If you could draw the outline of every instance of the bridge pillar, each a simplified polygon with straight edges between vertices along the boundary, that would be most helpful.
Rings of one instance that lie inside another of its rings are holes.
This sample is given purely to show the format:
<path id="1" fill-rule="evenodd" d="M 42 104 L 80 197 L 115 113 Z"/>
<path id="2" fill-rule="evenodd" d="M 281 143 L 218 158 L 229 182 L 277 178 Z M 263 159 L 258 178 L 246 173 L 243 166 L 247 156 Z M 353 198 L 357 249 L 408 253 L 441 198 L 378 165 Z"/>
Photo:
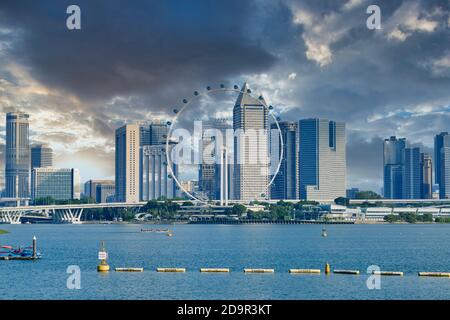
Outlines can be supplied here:
<path id="1" fill-rule="evenodd" d="M 20 219 L 22 215 L 22 211 L 20 210 L 8 210 L 4 211 L 1 211 L 0 214 L 0 223 L 7 224 L 21 224 Z"/>
<path id="2" fill-rule="evenodd" d="M 83 212 L 83 208 L 77 208 L 73 209 L 67 208 L 68 209 L 65 208 L 61 209 L 53 209 L 53 213 L 52 215 L 54 224 L 55 223 L 60 223 L 77 224 L 81 224 L 81 217 Z"/>

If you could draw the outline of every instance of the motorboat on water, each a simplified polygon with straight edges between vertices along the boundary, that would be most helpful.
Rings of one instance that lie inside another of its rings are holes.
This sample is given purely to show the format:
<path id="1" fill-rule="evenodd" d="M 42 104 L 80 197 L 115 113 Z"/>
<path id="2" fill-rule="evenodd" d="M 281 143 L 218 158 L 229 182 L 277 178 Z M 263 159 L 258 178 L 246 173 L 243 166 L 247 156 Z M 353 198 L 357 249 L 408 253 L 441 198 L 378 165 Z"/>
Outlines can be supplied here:
<path id="1" fill-rule="evenodd" d="M 141 229 L 141 232 L 148 232 L 159 233 L 163 233 L 167 235 L 165 236 L 172 237 L 173 235 L 173 234 L 172 230 L 168 229 Z"/>
<path id="2" fill-rule="evenodd" d="M 163 233 L 167 233 L 171 231 L 168 229 L 141 229 L 141 232 L 148 232 Z"/>

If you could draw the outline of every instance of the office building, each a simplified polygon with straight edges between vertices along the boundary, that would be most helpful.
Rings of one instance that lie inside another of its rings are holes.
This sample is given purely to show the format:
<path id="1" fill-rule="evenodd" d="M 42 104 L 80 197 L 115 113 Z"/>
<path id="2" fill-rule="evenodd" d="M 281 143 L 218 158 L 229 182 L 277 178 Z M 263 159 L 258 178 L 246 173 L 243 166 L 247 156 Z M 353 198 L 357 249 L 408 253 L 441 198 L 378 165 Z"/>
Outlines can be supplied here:
<path id="1" fill-rule="evenodd" d="M 158 121 L 155 121 L 150 124 L 149 128 L 150 142 L 151 145 L 155 145 L 166 144 L 167 136 L 168 132 L 168 128 L 167 124 L 162 121 L 156 122 Z"/>
<path id="2" fill-rule="evenodd" d="M 422 180 L 422 185 L 421 198 L 424 199 L 432 199 L 433 197 L 433 185 L 432 181 L 433 169 L 432 159 L 430 155 L 422 152 L 421 156 L 421 160 Z"/>
<path id="3" fill-rule="evenodd" d="M 168 128 L 167 124 L 162 121 L 155 121 L 147 125 L 140 125 L 140 146 L 153 145 L 165 144 L 166 142 L 168 132 Z"/>
<path id="4" fill-rule="evenodd" d="M 282 139 L 280 138 L 280 133 L 275 122 L 271 126 L 271 150 L 272 162 L 275 166 L 279 166 L 279 170 L 271 186 L 271 199 L 298 199 L 299 195 L 298 182 L 298 174 L 299 170 L 298 165 L 299 164 L 298 157 L 299 156 L 298 125 L 296 122 L 287 121 L 279 122 L 279 128 L 281 132 Z M 283 143 L 281 145 L 281 139 Z"/>
<path id="5" fill-rule="evenodd" d="M 326 120 L 324 119 L 306 119 L 299 121 L 299 174 L 300 198 L 305 200 L 322 201 L 332 201 L 339 197 L 346 197 L 346 146 L 345 123 Z"/>
<path id="6" fill-rule="evenodd" d="M 150 126 L 148 125 L 140 125 L 140 129 L 139 127 L 140 133 L 140 146 L 151 145 L 150 130 Z"/>
<path id="7" fill-rule="evenodd" d="M 423 175 L 421 163 L 421 157 L 420 148 L 405 148 L 403 152 L 403 192 L 402 199 L 420 199 L 422 195 L 422 177 Z"/>
<path id="8" fill-rule="evenodd" d="M 435 183 L 440 186 L 443 182 L 443 175 L 444 171 L 441 169 L 442 149 L 446 147 L 450 147 L 450 136 L 448 132 L 443 132 L 435 136 L 434 141 L 434 157 L 435 165 L 434 163 L 435 173 Z M 439 197 L 441 198 L 445 198 L 445 194 L 441 194 L 443 195 Z M 441 188 L 438 189 L 441 190 Z"/>
<path id="9" fill-rule="evenodd" d="M 346 190 L 346 198 L 351 199 L 357 199 L 357 196 L 360 191 L 360 189 L 358 188 L 351 188 Z"/>
<path id="10" fill-rule="evenodd" d="M 141 154 L 141 168 L 140 187 L 141 201 L 156 200 L 162 198 L 171 199 L 179 196 L 177 185 L 173 175 L 177 176 L 177 166 L 172 163 L 172 171 L 168 167 L 166 152 L 166 144 L 161 144 L 159 145 L 143 146 Z"/>
<path id="11" fill-rule="evenodd" d="M 233 109 L 233 128 L 235 132 L 234 143 L 234 171 L 233 175 L 234 193 L 234 199 L 246 201 L 259 200 L 266 200 L 269 196 L 269 192 L 268 188 L 269 180 L 268 121 L 268 109 L 263 98 L 255 99 L 247 93 L 248 87 L 245 83 Z"/>
<path id="12" fill-rule="evenodd" d="M 36 199 L 50 197 L 56 200 L 61 200 L 80 199 L 80 178 L 78 169 L 67 169 L 45 168 L 33 168 L 31 176 L 31 193 L 32 199 Z"/>
<path id="13" fill-rule="evenodd" d="M 29 115 L 21 112 L 9 112 L 6 116 L 6 125 L 5 176 L 5 196 L 9 198 L 25 198 L 29 197 L 30 182 L 30 156 L 29 133 Z"/>
<path id="14" fill-rule="evenodd" d="M 226 140 L 226 129 L 232 129 L 232 125 L 227 123 L 226 119 L 214 119 L 209 121 L 205 121 L 202 125 L 202 137 L 200 146 L 201 162 L 199 165 L 199 176 L 198 174 L 199 188 L 200 192 L 208 199 L 219 199 L 221 191 L 220 182 L 221 184 L 221 177 L 220 175 L 222 163 L 219 153 L 223 152 L 223 147 L 227 145 Z M 228 157 L 232 156 L 231 149 L 228 152 Z"/>
<path id="15" fill-rule="evenodd" d="M 406 139 L 402 138 L 398 140 L 394 135 L 389 138 L 384 140 L 383 149 L 383 160 L 384 168 L 383 173 L 384 177 L 384 185 L 383 190 L 384 194 L 384 198 L 389 199 L 403 199 L 403 162 L 404 150 L 406 147 Z"/>
<path id="16" fill-rule="evenodd" d="M 441 178 L 439 188 L 439 193 L 440 199 L 450 199 L 450 147 L 442 147 L 441 149 L 440 160 L 440 165 L 441 173 L 440 171 Z"/>
<path id="17" fill-rule="evenodd" d="M 128 124 L 117 129 L 115 135 L 115 169 L 116 201 L 120 202 L 133 203 L 139 202 L 140 174 L 140 126 L 136 124 Z"/>
<path id="18" fill-rule="evenodd" d="M 114 181 L 109 182 L 111 183 L 103 183 L 97 184 L 95 188 L 96 192 L 96 196 L 95 198 L 97 203 L 108 203 L 115 202 L 115 185 Z"/>
<path id="19" fill-rule="evenodd" d="M 84 196 L 90 198 L 95 201 L 95 202 L 100 203 L 102 202 L 100 198 L 97 195 L 97 187 L 103 185 L 107 186 L 114 185 L 116 185 L 115 184 L 114 180 L 88 180 L 84 185 Z"/>
<path id="20" fill-rule="evenodd" d="M 43 144 L 37 144 L 31 146 L 31 169 L 36 168 L 41 168 L 52 167 L 53 165 L 53 149 L 47 145 Z"/>

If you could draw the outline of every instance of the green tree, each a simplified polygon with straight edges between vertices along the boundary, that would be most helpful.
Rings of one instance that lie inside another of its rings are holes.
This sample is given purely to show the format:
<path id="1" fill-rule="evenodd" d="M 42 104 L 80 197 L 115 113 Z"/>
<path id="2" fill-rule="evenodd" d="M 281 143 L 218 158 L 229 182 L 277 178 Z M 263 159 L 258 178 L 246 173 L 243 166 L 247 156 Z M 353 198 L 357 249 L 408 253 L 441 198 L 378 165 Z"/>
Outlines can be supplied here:
<path id="1" fill-rule="evenodd" d="M 334 200 L 335 204 L 345 206 L 349 206 L 350 202 L 350 200 L 348 198 L 344 197 L 339 197 Z"/>
<path id="2" fill-rule="evenodd" d="M 246 213 L 247 213 L 247 207 L 241 204 L 234 204 L 233 207 L 229 208 L 226 210 L 226 214 L 230 215 L 234 215 L 241 216 Z"/>
<path id="3" fill-rule="evenodd" d="M 46 197 L 38 198 L 37 198 L 33 200 L 33 204 L 36 205 L 51 205 L 55 204 L 55 199 L 53 197 L 49 196 Z"/>
<path id="4" fill-rule="evenodd" d="M 392 223 L 400 221 L 400 217 L 396 215 L 391 214 L 386 216 L 385 215 L 384 220 L 387 222 Z"/>
<path id="5" fill-rule="evenodd" d="M 417 217 L 416 214 L 412 213 L 400 213 L 400 216 L 401 220 L 410 223 L 415 223 L 417 221 Z"/>
<path id="6" fill-rule="evenodd" d="M 430 213 L 424 213 L 423 215 L 417 216 L 417 220 L 419 221 L 426 222 L 433 222 L 433 215 Z"/>
<path id="7" fill-rule="evenodd" d="M 361 191 L 357 193 L 355 197 L 357 199 L 381 199 L 382 197 L 378 194 L 372 191 Z"/>

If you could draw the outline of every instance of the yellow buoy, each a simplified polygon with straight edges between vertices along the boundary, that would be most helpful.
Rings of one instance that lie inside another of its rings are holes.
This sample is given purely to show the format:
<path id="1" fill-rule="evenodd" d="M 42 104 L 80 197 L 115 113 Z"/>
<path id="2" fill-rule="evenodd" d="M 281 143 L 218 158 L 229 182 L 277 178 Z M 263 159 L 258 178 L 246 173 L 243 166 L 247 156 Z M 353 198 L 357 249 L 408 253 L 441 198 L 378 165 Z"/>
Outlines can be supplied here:
<path id="1" fill-rule="evenodd" d="M 98 255 L 98 259 L 101 261 L 100 263 L 97 267 L 97 271 L 100 272 L 107 272 L 111 269 L 110 268 L 107 262 L 108 255 L 105 248 L 104 241 L 103 242 L 102 240 L 101 245 Z"/>
<path id="2" fill-rule="evenodd" d="M 330 272 L 331 272 L 329 263 L 326 263 L 325 266 L 325 274 L 330 274 Z"/>

